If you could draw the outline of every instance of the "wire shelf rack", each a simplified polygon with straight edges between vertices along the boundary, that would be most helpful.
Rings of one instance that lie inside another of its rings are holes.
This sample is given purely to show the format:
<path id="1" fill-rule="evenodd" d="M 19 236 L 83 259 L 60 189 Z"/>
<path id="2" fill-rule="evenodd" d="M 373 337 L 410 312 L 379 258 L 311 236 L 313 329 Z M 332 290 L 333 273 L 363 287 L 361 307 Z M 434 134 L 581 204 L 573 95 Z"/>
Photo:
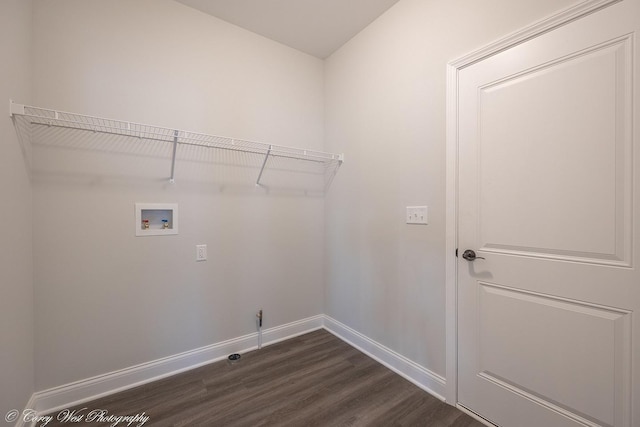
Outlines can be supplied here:
<path id="1" fill-rule="evenodd" d="M 326 189 L 344 160 L 345 155 L 264 143 L 149 125 L 66 112 L 19 104 L 10 100 L 10 115 L 13 119 L 25 152 L 29 152 L 31 139 L 34 134 L 43 135 L 40 128 L 78 130 L 82 132 L 96 133 L 172 144 L 171 163 L 169 180 L 174 183 L 175 177 L 176 155 L 179 146 L 203 147 L 209 149 L 246 153 L 260 157 L 259 170 L 255 179 L 255 184 L 260 186 L 266 169 L 271 165 L 287 164 L 291 170 L 310 168 L 321 171 Z M 299 167 L 291 166 L 299 162 Z"/>

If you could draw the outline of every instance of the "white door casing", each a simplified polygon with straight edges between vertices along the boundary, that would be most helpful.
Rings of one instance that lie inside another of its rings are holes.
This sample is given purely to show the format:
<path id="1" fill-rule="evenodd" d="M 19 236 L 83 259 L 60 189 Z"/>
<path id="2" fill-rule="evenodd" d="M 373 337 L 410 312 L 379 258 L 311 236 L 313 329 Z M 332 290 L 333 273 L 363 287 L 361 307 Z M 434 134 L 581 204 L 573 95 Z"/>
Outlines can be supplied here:
<path id="1" fill-rule="evenodd" d="M 640 0 L 585 2 L 580 18 L 574 17 L 545 30 L 531 26 L 529 37 L 513 38 L 514 44 L 466 58 L 450 66 L 449 163 L 456 171 L 449 171 L 449 215 L 457 228 L 449 231 L 449 243 L 462 250 L 473 249 L 482 258 L 472 262 L 457 258 L 449 269 L 448 298 L 449 333 L 457 321 L 457 342 L 448 344 L 448 362 L 457 355 L 457 390 L 449 393 L 458 403 L 501 426 L 606 426 L 629 427 L 640 422 L 640 389 L 639 362 L 640 324 L 637 313 L 640 308 L 640 205 L 640 141 L 636 130 L 640 124 L 634 109 L 638 104 L 640 8 Z M 451 318 L 452 300 L 456 301 L 457 317 Z M 447 379 L 452 381 L 452 365 L 448 366 Z M 452 270 L 455 289 L 451 289 Z"/>

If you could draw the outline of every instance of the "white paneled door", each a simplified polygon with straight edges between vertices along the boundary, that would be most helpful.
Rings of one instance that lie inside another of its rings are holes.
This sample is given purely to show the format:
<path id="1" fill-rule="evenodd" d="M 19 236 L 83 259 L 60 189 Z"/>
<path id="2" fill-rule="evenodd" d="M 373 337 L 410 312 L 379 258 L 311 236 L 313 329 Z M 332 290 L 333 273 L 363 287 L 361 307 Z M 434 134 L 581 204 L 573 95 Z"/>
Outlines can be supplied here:
<path id="1" fill-rule="evenodd" d="M 640 0 L 625 0 L 585 16 L 460 70 L 458 84 L 458 357 L 458 401 L 462 405 L 502 427 L 640 426 L 640 137 Z"/>

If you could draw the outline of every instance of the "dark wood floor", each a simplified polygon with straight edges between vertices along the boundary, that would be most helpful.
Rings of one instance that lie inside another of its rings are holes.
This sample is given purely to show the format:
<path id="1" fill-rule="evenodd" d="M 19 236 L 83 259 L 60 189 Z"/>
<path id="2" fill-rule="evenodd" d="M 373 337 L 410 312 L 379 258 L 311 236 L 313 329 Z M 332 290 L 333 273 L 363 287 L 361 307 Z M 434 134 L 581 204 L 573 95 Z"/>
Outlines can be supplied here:
<path id="1" fill-rule="evenodd" d="M 150 418 L 143 426 L 393 426 L 482 427 L 482 424 L 451 406 L 445 404 L 324 330 L 320 330 L 241 355 L 241 362 L 231 365 L 225 360 L 81 405 L 77 409 L 85 422 L 60 422 L 55 420 L 59 413 L 50 414 L 55 418 L 46 426 L 110 425 L 114 422 L 87 422 L 87 414 L 94 410 L 106 410 L 110 416 L 133 416 L 143 413 Z M 129 421 L 123 420 L 116 425 L 125 427 Z"/>

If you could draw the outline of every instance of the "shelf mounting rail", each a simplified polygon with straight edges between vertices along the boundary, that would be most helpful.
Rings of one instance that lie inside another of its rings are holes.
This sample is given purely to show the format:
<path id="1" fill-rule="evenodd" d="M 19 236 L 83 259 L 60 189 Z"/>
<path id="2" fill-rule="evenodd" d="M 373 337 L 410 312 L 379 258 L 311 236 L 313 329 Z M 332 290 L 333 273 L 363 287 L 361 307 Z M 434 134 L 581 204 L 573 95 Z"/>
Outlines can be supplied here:
<path id="1" fill-rule="evenodd" d="M 170 183 L 175 183 L 175 162 L 178 145 L 189 145 L 224 150 L 230 150 L 263 155 L 264 159 L 256 182 L 259 186 L 269 157 L 277 157 L 319 163 L 327 165 L 335 165 L 334 174 L 344 160 L 344 155 L 277 145 L 199 133 L 110 119 L 35 107 L 16 103 L 10 100 L 10 117 L 21 116 L 26 118 L 30 125 L 57 127 L 102 133 L 165 142 L 173 144 L 171 163 Z"/>

